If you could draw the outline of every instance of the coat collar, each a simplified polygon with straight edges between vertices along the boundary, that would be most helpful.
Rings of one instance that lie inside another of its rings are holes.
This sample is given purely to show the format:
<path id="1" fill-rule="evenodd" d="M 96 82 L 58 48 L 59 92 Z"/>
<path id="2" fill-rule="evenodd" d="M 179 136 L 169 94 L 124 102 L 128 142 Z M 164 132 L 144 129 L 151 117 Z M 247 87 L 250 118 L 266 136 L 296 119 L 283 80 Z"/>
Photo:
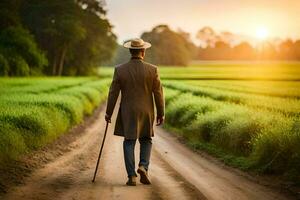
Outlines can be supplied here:
<path id="1" fill-rule="evenodd" d="M 131 57 L 131 60 L 143 60 L 143 58 L 141 57 Z"/>

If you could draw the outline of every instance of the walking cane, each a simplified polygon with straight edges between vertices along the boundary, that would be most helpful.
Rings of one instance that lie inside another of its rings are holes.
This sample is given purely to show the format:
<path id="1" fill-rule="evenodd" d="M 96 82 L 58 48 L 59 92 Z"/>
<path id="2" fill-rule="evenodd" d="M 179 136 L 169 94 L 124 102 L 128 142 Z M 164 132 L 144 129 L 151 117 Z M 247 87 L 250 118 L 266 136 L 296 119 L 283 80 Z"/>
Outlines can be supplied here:
<path id="1" fill-rule="evenodd" d="M 102 143 L 99 154 L 97 162 L 96 167 L 93 178 L 92 182 L 95 182 L 96 175 L 97 173 L 98 167 L 102 152 L 106 137 L 108 126 L 109 122 L 107 122 L 106 125 L 105 131 Z"/>

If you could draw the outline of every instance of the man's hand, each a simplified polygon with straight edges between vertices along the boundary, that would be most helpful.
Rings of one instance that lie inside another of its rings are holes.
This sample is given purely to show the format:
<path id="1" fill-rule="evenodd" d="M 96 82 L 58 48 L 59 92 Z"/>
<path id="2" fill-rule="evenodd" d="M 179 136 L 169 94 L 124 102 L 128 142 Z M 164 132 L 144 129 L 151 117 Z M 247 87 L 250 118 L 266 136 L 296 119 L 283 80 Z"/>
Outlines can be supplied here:
<path id="1" fill-rule="evenodd" d="M 111 123 L 111 115 L 110 117 L 107 113 L 105 116 L 105 118 L 106 122 Z"/>
<path id="2" fill-rule="evenodd" d="M 164 116 L 157 116 L 156 122 L 156 126 L 158 126 L 164 123 Z"/>

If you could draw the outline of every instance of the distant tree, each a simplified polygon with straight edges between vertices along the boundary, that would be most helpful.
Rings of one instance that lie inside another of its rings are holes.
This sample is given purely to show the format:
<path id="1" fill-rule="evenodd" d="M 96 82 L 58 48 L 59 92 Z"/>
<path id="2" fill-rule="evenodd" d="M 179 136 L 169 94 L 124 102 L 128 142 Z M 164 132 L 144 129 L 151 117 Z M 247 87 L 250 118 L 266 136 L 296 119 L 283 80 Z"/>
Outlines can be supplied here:
<path id="1" fill-rule="evenodd" d="M 166 25 L 159 25 L 155 27 L 149 32 L 143 33 L 141 37 L 146 41 L 149 41 L 153 45 L 148 51 L 147 60 L 151 61 L 152 63 L 166 65 L 187 65 L 189 61 L 194 56 L 192 45 L 189 41 L 187 41 L 185 37 L 179 33 L 172 30 Z"/>
<path id="2" fill-rule="evenodd" d="M 223 41 L 219 41 L 215 43 L 215 46 L 213 54 L 214 54 L 214 59 L 222 59 L 226 60 L 231 59 L 232 50 L 229 44 Z"/>
<path id="3" fill-rule="evenodd" d="M 206 27 L 201 28 L 198 32 L 196 36 L 200 41 L 200 42 L 205 45 L 202 46 L 206 47 L 213 47 L 216 41 L 216 38 L 217 36 L 215 32 L 211 27 L 205 26 Z"/>
<path id="4" fill-rule="evenodd" d="M 293 47 L 295 54 L 295 58 L 296 60 L 300 60 L 300 40 L 297 40 L 294 44 L 294 49 Z"/>
<path id="5" fill-rule="evenodd" d="M 250 60 L 255 58 L 255 51 L 253 47 L 247 42 L 243 42 L 233 47 L 233 58 L 235 59 L 246 60 Z"/>
<path id="6" fill-rule="evenodd" d="M 293 59 L 294 55 L 294 51 L 293 48 L 294 44 L 292 40 L 288 39 L 284 41 L 279 45 L 280 54 L 280 58 L 282 59 L 286 59 L 290 60 Z"/>
<path id="7" fill-rule="evenodd" d="M 190 33 L 183 31 L 185 30 L 179 29 L 178 29 L 177 33 L 182 37 L 185 44 L 185 46 L 189 51 L 191 53 L 190 55 L 190 59 L 195 59 L 197 54 L 197 47 L 193 42 L 191 39 L 191 37 Z"/>
<path id="8" fill-rule="evenodd" d="M 278 53 L 274 44 L 268 41 L 267 41 L 263 43 L 263 46 L 259 53 L 260 53 L 260 58 L 264 60 L 273 60 L 278 58 Z"/>
<path id="9" fill-rule="evenodd" d="M 227 31 L 224 31 L 220 33 L 218 37 L 220 42 L 221 41 L 222 41 L 230 45 L 231 46 L 232 46 L 236 43 L 237 37 L 236 35 L 232 33 Z"/>
<path id="10" fill-rule="evenodd" d="M 127 62 L 129 60 L 130 56 L 129 50 L 125 48 L 121 45 L 118 45 L 118 46 L 113 59 L 112 62 L 110 62 L 111 65 L 115 65 Z"/>

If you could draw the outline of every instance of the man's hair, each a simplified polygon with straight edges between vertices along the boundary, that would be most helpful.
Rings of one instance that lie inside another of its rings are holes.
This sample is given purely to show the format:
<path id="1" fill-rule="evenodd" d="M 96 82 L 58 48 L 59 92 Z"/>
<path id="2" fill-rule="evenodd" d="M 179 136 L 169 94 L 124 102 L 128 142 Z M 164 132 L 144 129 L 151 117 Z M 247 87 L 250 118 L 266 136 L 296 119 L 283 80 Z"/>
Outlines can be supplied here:
<path id="1" fill-rule="evenodd" d="M 144 51 L 144 49 L 129 49 L 130 52 L 132 56 L 139 56 L 142 51 Z"/>

